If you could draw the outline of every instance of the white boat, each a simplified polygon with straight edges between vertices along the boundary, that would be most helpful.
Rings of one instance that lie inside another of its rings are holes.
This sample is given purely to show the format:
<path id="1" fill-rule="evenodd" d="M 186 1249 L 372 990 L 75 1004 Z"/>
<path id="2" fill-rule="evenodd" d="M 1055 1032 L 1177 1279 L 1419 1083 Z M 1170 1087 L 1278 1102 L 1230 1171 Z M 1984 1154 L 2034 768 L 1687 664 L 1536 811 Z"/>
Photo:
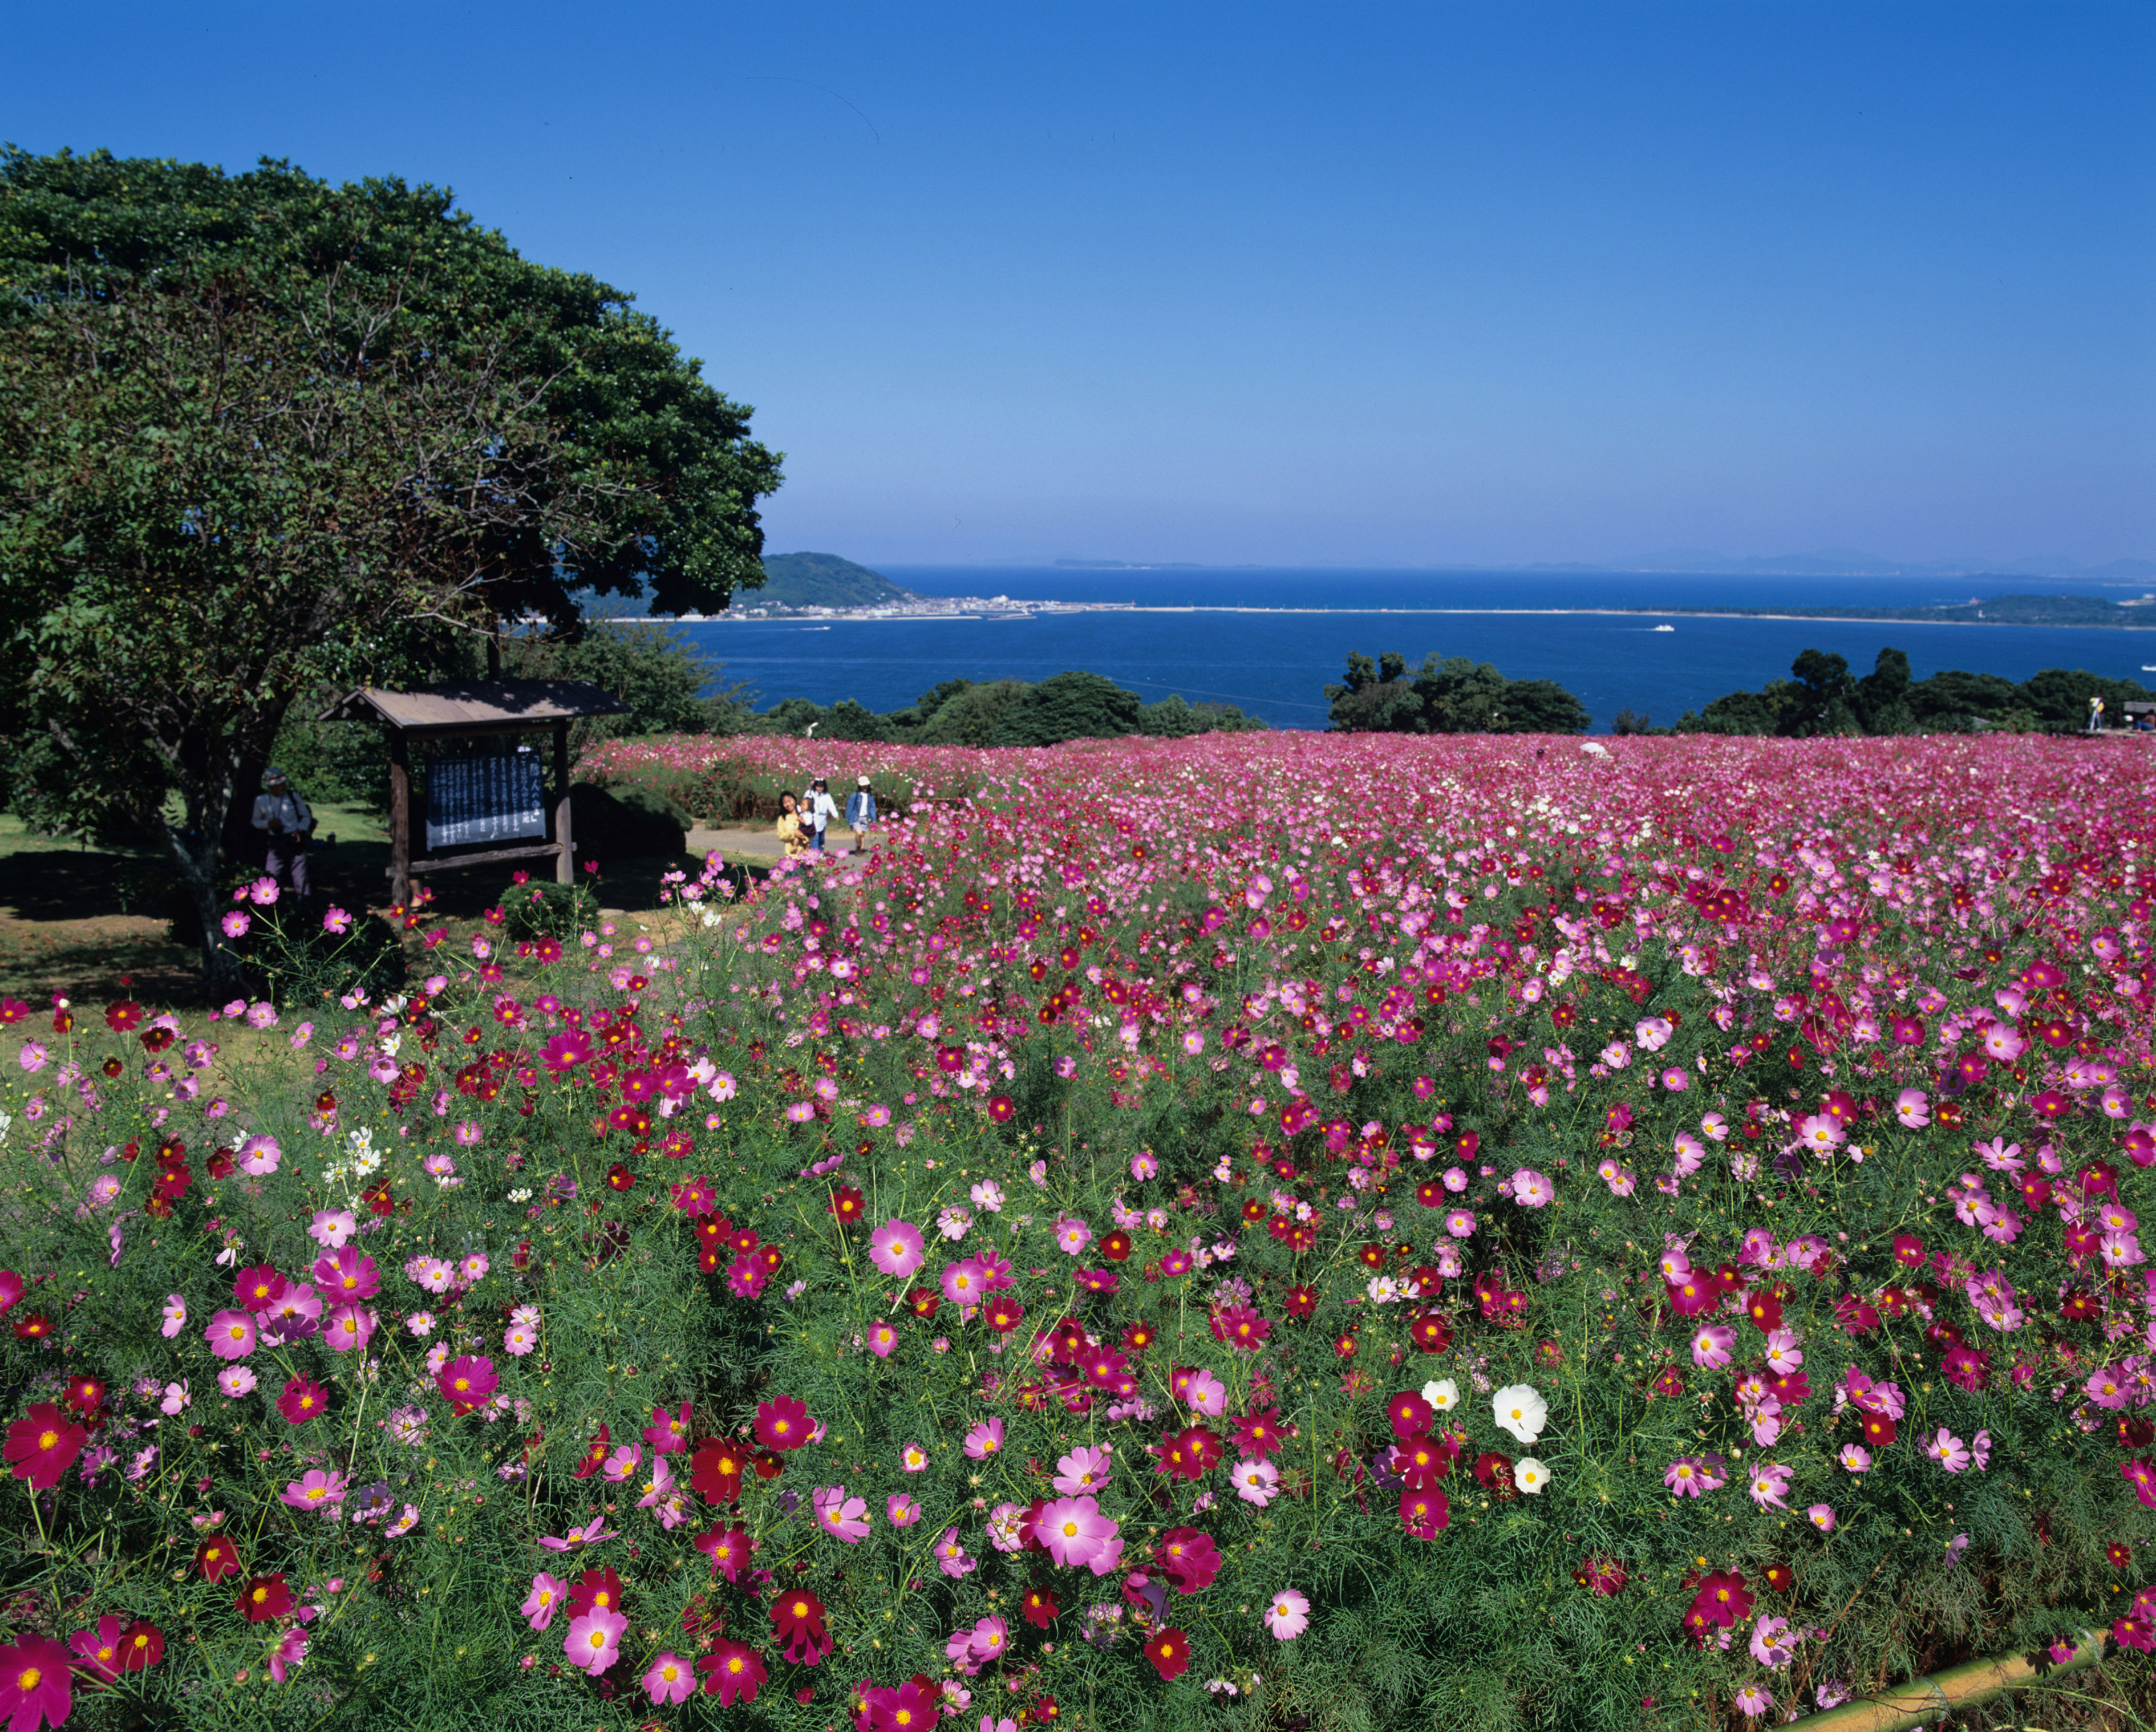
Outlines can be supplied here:
<path id="1" fill-rule="evenodd" d="M 1662 623 L 1650 628 L 1655 633 L 1672 633 L 1676 629 L 1672 624 Z"/>

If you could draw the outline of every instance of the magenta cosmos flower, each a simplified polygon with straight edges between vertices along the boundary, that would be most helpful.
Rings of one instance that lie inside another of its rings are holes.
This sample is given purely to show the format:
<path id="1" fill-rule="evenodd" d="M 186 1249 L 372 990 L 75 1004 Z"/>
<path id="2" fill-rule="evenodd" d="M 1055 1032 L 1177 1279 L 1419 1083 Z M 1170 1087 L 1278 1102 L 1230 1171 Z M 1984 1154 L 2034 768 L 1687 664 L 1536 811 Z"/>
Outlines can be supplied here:
<path id="1" fill-rule="evenodd" d="M 460 1356 L 449 1360 L 437 1375 L 436 1382 L 440 1393 L 451 1403 L 453 1412 L 460 1415 L 473 1413 L 492 1398 L 499 1381 L 490 1359 L 482 1356 Z"/>
<path id="2" fill-rule="evenodd" d="M 280 1413 L 290 1423 L 296 1426 L 313 1420 L 326 1411 L 328 1391 L 326 1387 L 309 1378 L 300 1376 L 290 1379 L 276 1404 Z"/>
<path id="3" fill-rule="evenodd" d="M 69 1651 L 51 1637 L 26 1633 L 13 1644 L 0 1648 L 0 1715 L 5 1715 L 9 1732 L 35 1732 L 41 1714 L 55 1729 L 67 1719 L 73 1707 Z"/>
<path id="4" fill-rule="evenodd" d="M 781 1395 L 759 1404 L 755 1422 L 755 1436 L 767 1448 L 782 1453 L 798 1448 L 808 1443 L 814 1428 L 804 1403 L 798 1398 Z"/>
<path id="5" fill-rule="evenodd" d="M 923 1262 L 923 1240 L 920 1230 L 903 1220 L 892 1220 L 880 1229 L 870 1243 L 869 1256 L 875 1267 L 886 1275 L 904 1279 L 914 1273 Z"/>
<path id="6" fill-rule="evenodd" d="M 1110 1544 L 1118 1533 L 1118 1523 L 1100 1513 L 1096 1499 L 1084 1495 L 1052 1500 L 1045 1504 L 1034 1523 L 1034 1532 L 1046 1547 L 1056 1565 L 1070 1568 L 1086 1565 Z"/>

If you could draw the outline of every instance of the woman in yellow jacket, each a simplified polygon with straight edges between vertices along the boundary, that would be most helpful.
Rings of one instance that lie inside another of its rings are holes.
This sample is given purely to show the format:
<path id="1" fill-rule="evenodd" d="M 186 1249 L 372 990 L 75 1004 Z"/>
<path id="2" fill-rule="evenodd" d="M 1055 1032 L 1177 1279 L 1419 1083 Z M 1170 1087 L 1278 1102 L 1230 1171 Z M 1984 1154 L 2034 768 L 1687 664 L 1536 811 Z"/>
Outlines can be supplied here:
<path id="1" fill-rule="evenodd" d="M 781 811 L 776 822 L 776 833 L 782 843 L 784 856 L 790 858 L 803 854 L 807 849 L 808 841 L 796 796 L 789 790 L 781 795 Z"/>

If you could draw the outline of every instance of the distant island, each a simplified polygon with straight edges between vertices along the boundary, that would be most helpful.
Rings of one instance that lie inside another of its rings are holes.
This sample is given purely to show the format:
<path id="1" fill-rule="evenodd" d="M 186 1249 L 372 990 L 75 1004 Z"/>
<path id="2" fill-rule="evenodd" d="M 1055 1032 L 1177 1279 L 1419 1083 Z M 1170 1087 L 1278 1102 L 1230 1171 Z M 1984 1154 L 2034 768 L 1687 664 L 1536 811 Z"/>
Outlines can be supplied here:
<path id="1" fill-rule="evenodd" d="M 2007 595 L 1964 603 L 1884 608 L 1840 606 L 1812 608 L 1796 607 L 1754 607 L 1738 606 L 1719 607 L 1630 607 L 1610 610 L 1632 614 L 1923 623 L 1944 623 L 2139 628 L 2156 628 L 2156 594 L 2120 602 L 2087 595 Z"/>
<path id="2" fill-rule="evenodd" d="M 762 561 L 767 581 L 758 589 L 740 592 L 730 611 L 746 614 L 760 608 L 777 607 L 789 610 L 808 607 L 846 608 L 880 607 L 916 600 L 913 594 L 871 569 L 830 553 L 803 551 L 766 556 Z"/>

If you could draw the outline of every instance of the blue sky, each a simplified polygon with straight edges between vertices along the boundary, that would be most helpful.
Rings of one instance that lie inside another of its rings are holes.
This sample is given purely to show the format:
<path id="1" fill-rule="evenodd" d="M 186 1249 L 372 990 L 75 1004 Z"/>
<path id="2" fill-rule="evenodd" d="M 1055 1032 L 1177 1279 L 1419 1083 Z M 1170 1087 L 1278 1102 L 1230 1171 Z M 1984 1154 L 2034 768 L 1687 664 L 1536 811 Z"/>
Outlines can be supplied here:
<path id="1" fill-rule="evenodd" d="M 1834 546 L 1913 559 L 2156 556 L 2156 6 L 2087 3 L 1641 4 L 572 7 L 44 7 L 15 15 L 0 79 L 0 135 L 36 151 L 68 145 L 246 165 L 266 152 L 338 180 L 385 172 L 445 184 L 526 254 L 632 289 L 788 456 L 788 483 L 767 512 L 771 543 L 896 562 L 1099 557 L 1216 562 L 1419 564 L 1620 560 L 1678 546 L 1761 555 Z"/>

